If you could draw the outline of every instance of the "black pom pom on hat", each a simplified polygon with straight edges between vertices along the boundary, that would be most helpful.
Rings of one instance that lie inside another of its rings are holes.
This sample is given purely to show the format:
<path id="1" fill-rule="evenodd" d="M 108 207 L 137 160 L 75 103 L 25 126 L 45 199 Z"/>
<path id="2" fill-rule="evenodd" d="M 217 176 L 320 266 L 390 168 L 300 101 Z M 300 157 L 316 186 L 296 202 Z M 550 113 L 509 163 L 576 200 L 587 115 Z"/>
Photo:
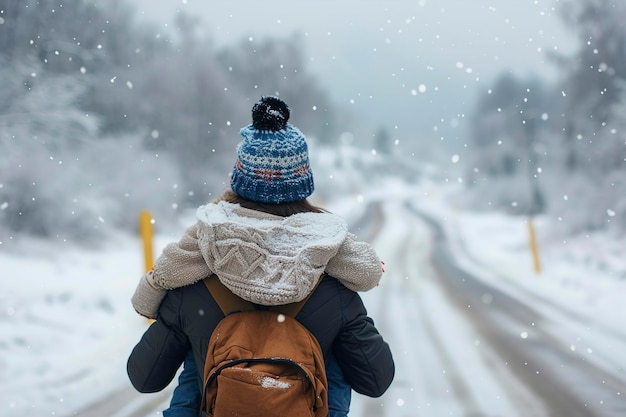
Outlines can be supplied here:
<path id="1" fill-rule="evenodd" d="M 276 97 L 270 96 L 264 96 L 252 107 L 252 113 L 253 127 L 258 130 L 275 132 L 285 129 L 290 116 L 290 111 L 286 103 Z"/>

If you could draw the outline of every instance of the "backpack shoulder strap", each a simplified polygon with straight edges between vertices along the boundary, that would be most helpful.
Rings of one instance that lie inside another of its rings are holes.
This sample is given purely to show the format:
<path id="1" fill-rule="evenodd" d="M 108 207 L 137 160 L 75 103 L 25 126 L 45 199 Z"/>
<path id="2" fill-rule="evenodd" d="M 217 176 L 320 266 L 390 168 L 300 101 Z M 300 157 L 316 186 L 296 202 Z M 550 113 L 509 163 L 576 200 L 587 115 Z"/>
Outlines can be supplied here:
<path id="1" fill-rule="evenodd" d="M 215 273 L 203 280 L 207 288 L 224 314 L 226 316 L 233 312 L 246 311 L 251 311 L 255 310 L 254 305 L 231 292 L 219 279 Z M 306 303 L 313 293 L 317 288 L 326 274 L 324 272 L 311 292 L 301 301 L 293 303 L 271 307 L 270 311 L 281 313 L 291 317 L 295 317 Z"/>
<path id="2" fill-rule="evenodd" d="M 250 311 L 255 310 L 253 304 L 241 298 L 230 291 L 227 287 L 222 284 L 217 275 L 213 274 L 203 280 L 207 288 L 222 311 L 226 317 L 231 313 L 243 311 Z"/>

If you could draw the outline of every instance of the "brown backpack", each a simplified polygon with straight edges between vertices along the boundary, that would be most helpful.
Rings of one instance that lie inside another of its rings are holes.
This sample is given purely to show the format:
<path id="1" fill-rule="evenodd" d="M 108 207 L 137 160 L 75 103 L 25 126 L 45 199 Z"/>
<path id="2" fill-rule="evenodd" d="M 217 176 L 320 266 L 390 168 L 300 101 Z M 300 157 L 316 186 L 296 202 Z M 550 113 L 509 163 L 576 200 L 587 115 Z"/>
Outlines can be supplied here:
<path id="1" fill-rule="evenodd" d="M 327 381 L 322 350 L 314 336 L 294 318 L 307 300 L 283 306 L 275 306 L 266 311 L 256 310 L 253 305 L 232 293 L 213 275 L 203 281 L 226 316 L 216 327 L 209 341 L 203 376 L 204 385 L 202 407 L 208 416 L 217 417 L 270 417 L 307 416 L 324 417 L 328 416 Z"/>

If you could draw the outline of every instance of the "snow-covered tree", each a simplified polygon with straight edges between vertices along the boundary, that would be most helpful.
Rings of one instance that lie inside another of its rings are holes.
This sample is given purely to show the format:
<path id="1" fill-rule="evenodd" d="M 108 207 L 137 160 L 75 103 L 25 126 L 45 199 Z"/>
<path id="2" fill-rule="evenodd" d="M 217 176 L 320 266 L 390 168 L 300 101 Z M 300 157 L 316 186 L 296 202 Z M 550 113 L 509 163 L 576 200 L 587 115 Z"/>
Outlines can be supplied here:
<path id="1" fill-rule="evenodd" d="M 5 67 L 4 72 L 12 82 L 5 82 L 0 94 L 0 101 L 6 103 L 0 116 L 0 226 L 5 233 L 22 232 L 49 238 L 55 237 L 84 240 L 101 236 L 102 232 L 114 227 L 134 228 L 138 211 L 148 207 L 162 220 L 173 218 L 178 200 L 176 185 L 181 183 L 177 168 L 165 155 L 159 156 L 143 148 L 139 135 L 113 139 L 100 138 L 99 118 L 80 110 L 78 103 L 85 86 L 70 76 L 36 72 L 37 65 L 13 65 L 11 72 Z"/>
<path id="2" fill-rule="evenodd" d="M 626 17 L 626 3 L 606 0 L 569 0 L 562 3 L 560 9 L 565 23 L 576 31 L 579 41 L 579 48 L 575 55 L 561 60 L 562 67 L 565 77 L 561 88 L 567 97 L 564 108 L 564 145 L 568 151 L 567 167 L 571 171 L 588 164 L 588 154 L 594 146 L 593 138 L 601 127 L 611 122 L 613 105 L 621 100 L 622 92 L 620 86 L 626 78 L 626 27 L 623 22 Z"/>
<path id="3" fill-rule="evenodd" d="M 248 41 L 216 51 L 211 40 L 198 35 L 196 18 L 182 14 L 177 19 L 176 34 L 158 34 L 154 28 L 136 22 L 130 1 L 114 0 L 100 3 L 78 2 L 61 3 L 51 0 L 0 0 L 0 182 L 0 229 L 11 233 L 24 232 L 50 237 L 65 234 L 77 238 L 97 235 L 108 227 L 134 228 L 136 210 L 148 208 L 162 220 L 186 206 L 205 202 L 225 188 L 234 159 L 234 147 L 240 140 L 239 129 L 250 122 L 250 107 L 263 94 L 278 94 L 288 102 L 296 115 L 292 121 L 306 133 L 327 139 L 335 127 L 335 117 L 325 93 L 306 69 L 301 40 L 268 39 L 250 46 Z"/>
<path id="4" fill-rule="evenodd" d="M 495 80 L 494 85 L 480 97 L 471 120 L 471 141 L 469 162 L 466 167 L 469 187 L 473 188 L 473 204 L 489 209 L 503 208 L 519 214 L 537 213 L 544 209 L 543 192 L 535 172 L 540 162 L 546 158 L 538 150 L 548 128 L 545 115 L 552 104 L 545 96 L 545 88 L 539 80 L 522 81 L 506 73 Z"/>

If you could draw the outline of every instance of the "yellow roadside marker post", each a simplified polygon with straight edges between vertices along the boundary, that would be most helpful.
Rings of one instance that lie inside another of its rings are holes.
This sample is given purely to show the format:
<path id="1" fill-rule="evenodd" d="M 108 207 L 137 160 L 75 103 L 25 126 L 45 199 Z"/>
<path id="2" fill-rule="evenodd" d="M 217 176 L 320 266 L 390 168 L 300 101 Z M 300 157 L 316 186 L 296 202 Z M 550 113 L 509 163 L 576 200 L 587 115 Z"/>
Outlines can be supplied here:
<path id="1" fill-rule="evenodd" d="M 139 224 L 140 234 L 142 239 L 144 252 L 145 266 L 145 272 L 150 271 L 153 267 L 153 258 L 152 237 L 153 235 L 152 218 L 151 214 L 146 210 L 142 210 L 140 214 L 139 219 Z"/>
<path id="2" fill-rule="evenodd" d="M 153 222 L 151 214 L 146 210 L 141 210 L 139 217 L 139 230 L 143 244 L 145 267 L 145 273 L 153 269 L 153 246 L 152 242 L 153 238 Z M 154 320 L 148 318 L 148 323 L 152 323 Z"/>
<path id="3" fill-rule="evenodd" d="M 530 240 L 530 247 L 533 258 L 533 264 L 536 275 L 541 272 L 541 266 L 539 256 L 536 236 L 533 221 L 533 216 L 543 212 L 545 208 L 545 201 L 537 182 L 537 175 L 538 169 L 536 161 L 537 155 L 534 149 L 536 143 L 537 129 L 537 125 L 538 121 L 543 120 L 540 110 L 532 105 L 530 105 L 526 102 L 520 114 L 522 115 L 522 124 L 524 128 L 526 146 L 528 161 L 528 166 L 529 182 L 531 189 L 531 205 L 528 211 L 528 218 L 527 222 Z"/>
<path id="4" fill-rule="evenodd" d="M 533 258 L 533 264 L 535 272 L 538 274 L 541 272 L 541 267 L 537 242 L 533 221 L 532 217 L 529 217 L 527 221 L 530 239 L 530 247 Z"/>

